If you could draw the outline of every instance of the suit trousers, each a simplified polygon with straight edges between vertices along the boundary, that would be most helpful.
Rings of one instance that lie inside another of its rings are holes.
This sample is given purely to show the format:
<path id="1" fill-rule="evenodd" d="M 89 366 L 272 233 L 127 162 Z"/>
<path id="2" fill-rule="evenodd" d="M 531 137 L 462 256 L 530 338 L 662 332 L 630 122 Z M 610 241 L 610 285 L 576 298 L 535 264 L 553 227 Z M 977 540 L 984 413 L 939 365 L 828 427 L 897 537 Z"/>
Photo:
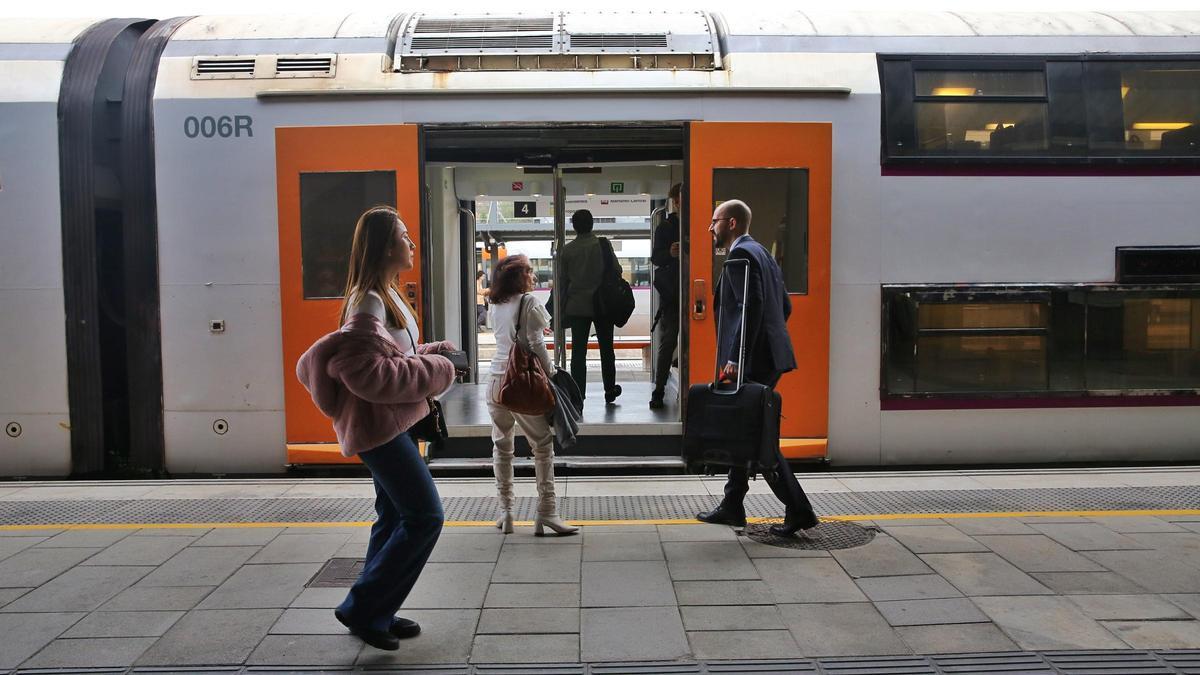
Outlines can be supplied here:
<path id="1" fill-rule="evenodd" d="M 600 354 L 602 379 L 605 391 L 611 391 L 615 384 L 616 376 L 614 342 L 614 324 L 599 318 L 570 316 L 567 320 L 567 326 L 571 331 L 572 348 L 570 370 L 572 376 L 578 385 L 582 394 L 586 398 L 586 385 L 588 341 L 591 327 L 594 323 Z"/>
<path id="2" fill-rule="evenodd" d="M 669 378 L 671 366 L 678 341 L 680 326 L 679 305 L 669 306 L 664 304 L 660 308 L 660 312 L 656 328 L 659 332 L 659 339 L 655 356 L 654 387 L 655 392 L 663 392 Z"/>

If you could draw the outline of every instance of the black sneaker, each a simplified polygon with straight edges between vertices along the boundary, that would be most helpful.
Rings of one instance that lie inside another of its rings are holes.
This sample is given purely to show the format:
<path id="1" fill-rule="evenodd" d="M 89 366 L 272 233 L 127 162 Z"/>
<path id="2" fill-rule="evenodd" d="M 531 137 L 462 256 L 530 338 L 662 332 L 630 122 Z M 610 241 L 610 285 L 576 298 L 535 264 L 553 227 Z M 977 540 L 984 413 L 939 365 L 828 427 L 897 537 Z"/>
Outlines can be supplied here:
<path id="1" fill-rule="evenodd" d="M 664 398 L 664 392 L 653 392 L 649 404 L 649 409 L 661 409 L 665 407 Z"/>
<path id="2" fill-rule="evenodd" d="M 622 387 L 619 385 L 614 385 L 612 389 L 606 390 L 605 397 L 606 404 L 611 404 L 622 394 Z"/>

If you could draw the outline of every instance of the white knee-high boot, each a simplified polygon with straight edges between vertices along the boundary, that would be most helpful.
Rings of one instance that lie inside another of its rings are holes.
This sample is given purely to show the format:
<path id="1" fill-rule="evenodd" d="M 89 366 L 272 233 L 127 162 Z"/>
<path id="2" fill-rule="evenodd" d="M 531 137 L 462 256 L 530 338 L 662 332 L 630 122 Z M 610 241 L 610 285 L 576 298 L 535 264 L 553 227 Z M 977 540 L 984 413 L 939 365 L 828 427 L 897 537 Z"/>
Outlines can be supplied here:
<path id="1" fill-rule="evenodd" d="M 496 526 L 506 534 L 513 533 L 513 517 L 512 513 L 514 500 L 513 483 L 514 474 L 513 465 L 513 455 L 512 451 L 505 453 L 494 447 L 493 456 L 493 465 L 497 486 L 499 510 Z"/>
<path id="2" fill-rule="evenodd" d="M 554 483 L 553 448 L 550 446 L 540 450 L 534 449 L 534 459 L 538 502 L 534 533 L 536 537 L 545 535 L 544 528 L 548 528 L 558 535 L 568 535 L 577 533 L 580 528 L 568 524 L 557 516 L 556 496 Z"/>

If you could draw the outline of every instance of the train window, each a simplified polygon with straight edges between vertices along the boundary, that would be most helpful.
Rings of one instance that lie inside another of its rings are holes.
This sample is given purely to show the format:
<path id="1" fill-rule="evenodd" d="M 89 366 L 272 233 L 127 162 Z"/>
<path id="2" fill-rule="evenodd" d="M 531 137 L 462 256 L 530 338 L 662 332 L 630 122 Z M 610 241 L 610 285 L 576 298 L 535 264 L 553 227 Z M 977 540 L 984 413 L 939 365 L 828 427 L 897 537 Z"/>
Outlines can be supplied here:
<path id="1" fill-rule="evenodd" d="M 752 210 L 751 236 L 771 252 L 783 271 L 786 289 L 791 293 L 804 294 L 808 293 L 808 170 L 793 168 L 770 168 L 766 169 L 715 169 L 713 173 L 713 197 L 715 205 L 731 199 L 742 199 Z M 714 256 L 713 278 L 718 278 L 725 259 L 725 250 L 717 249 Z"/>
<path id="2" fill-rule="evenodd" d="M 1036 70 L 915 70 L 914 75 L 914 103 L 918 151 L 923 153 L 956 154 L 1038 154 L 1048 149 L 1048 125 L 1045 72 L 1040 68 Z"/>
<path id="3" fill-rule="evenodd" d="M 396 174 L 391 171 L 302 173 L 300 177 L 301 210 L 300 215 L 303 290 L 305 299 L 340 298 L 343 293 L 347 275 L 351 243 L 357 219 L 369 207 L 382 204 L 396 205 Z"/>
<path id="4" fill-rule="evenodd" d="M 1087 387 L 1094 390 L 1171 390 L 1200 388 L 1200 290 L 1189 294 L 1135 293 L 1092 293 L 1089 298 L 1087 326 L 1088 332 Z"/>
<path id="5" fill-rule="evenodd" d="M 1200 156 L 1200 61 L 1155 62 L 1133 61 L 1099 61 L 1086 64 L 1086 81 L 1089 110 L 1089 142 L 1091 151 L 1096 154 L 1179 156 Z"/>
<path id="6" fill-rule="evenodd" d="M 947 97 L 957 98 L 968 97 L 1005 97 L 1022 96 L 1044 97 L 1046 93 L 1046 85 L 1044 75 L 1041 71 L 1002 71 L 921 70 L 915 73 L 915 95 L 920 96 Z"/>

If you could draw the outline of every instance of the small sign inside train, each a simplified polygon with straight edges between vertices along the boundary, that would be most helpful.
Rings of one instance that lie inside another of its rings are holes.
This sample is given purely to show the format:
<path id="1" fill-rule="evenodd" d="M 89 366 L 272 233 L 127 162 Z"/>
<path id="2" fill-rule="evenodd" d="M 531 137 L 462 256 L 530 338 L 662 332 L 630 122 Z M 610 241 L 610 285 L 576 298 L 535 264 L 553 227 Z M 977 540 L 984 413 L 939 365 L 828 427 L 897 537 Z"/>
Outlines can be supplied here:
<path id="1" fill-rule="evenodd" d="M 612 182 L 610 185 L 610 192 L 613 194 L 624 194 L 624 182 Z"/>
<path id="2" fill-rule="evenodd" d="M 514 216 L 520 218 L 532 218 L 537 216 L 537 201 L 514 201 Z"/>
<path id="3" fill-rule="evenodd" d="M 512 182 L 511 186 L 511 190 L 515 192 L 519 192 L 524 190 L 524 182 Z"/>

